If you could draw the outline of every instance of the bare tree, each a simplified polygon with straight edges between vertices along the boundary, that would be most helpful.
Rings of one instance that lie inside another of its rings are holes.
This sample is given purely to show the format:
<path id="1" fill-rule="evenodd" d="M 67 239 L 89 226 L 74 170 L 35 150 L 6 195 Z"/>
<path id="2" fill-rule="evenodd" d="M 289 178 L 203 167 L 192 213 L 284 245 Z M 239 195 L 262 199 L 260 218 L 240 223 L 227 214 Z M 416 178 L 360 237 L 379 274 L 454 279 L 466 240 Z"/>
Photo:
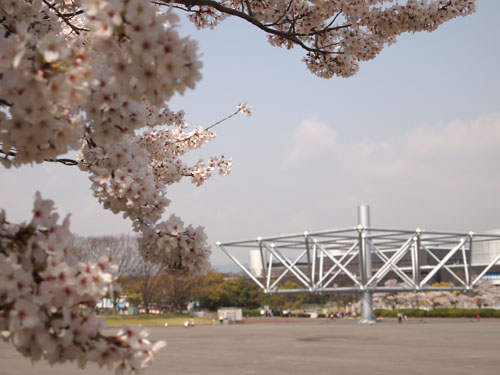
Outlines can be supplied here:
<path id="1" fill-rule="evenodd" d="M 166 269 L 166 267 L 154 264 L 141 259 L 131 276 L 137 285 L 137 291 L 143 304 L 146 314 L 149 314 L 150 306 L 158 294 L 161 279 L 161 275 Z"/>
<path id="2" fill-rule="evenodd" d="M 112 261 L 118 266 L 118 275 L 129 275 L 133 273 L 138 264 L 140 257 L 138 250 L 138 242 L 135 236 L 122 234 L 117 236 L 105 235 L 107 236 L 83 237 L 77 238 L 76 243 L 77 256 L 83 261 L 94 260 L 104 255 L 111 257 Z"/>
<path id="3" fill-rule="evenodd" d="M 79 237 L 75 239 L 75 255 L 82 261 L 96 260 L 104 255 L 110 258 L 112 262 L 116 264 L 118 268 L 118 276 L 129 276 L 135 274 L 137 269 L 143 261 L 138 250 L 138 244 L 136 236 L 123 235 L 111 236 Z M 119 296 L 116 290 L 110 290 L 110 297 L 112 301 L 113 314 L 116 314 L 116 307 Z"/>
<path id="4" fill-rule="evenodd" d="M 160 290 L 160 295 L 164 301 L 168 303 L 173 310 L 180 312 L 182 309 L 184 304 L 190 300 L 193 297 L 194 291 L 200 284 L 200 277 L 188 274 L 177 274 L 166 274 L 161 277 Z"/>

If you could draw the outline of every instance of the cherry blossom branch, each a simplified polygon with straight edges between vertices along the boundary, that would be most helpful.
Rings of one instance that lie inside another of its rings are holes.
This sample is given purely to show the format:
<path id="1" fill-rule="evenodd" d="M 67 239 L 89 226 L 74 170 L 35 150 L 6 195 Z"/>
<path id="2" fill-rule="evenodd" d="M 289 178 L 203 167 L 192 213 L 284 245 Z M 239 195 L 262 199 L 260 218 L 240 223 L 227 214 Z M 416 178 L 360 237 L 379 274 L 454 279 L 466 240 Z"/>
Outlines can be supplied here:
<path id="1" fill-rule="evenodd" d="M 68 14 L 64 14 L 59 11 L 55 6 L 55 5 L 46 0 L 43 0 L 43 3 L 47 5 L 50 9 L 54 11 L 58 17 L 62 19 L 62 21 L 68 25 L 77 35 L 80 35 L 80 31 L 89 31 L 88 29 L 78 28 L 71 23 L 68 19 L 74 17 L 75 15 L 83 13 L 83 11 L 79 12 L 79 11 L 72 13 Z"/>
<path id="2" fill-rule="evenodd" d="M 285 32 L 269 27 L 256 19 L 256 18 L 246 13 L 223 5 L 213 0 L 175 0 L 176 3 L 185 5 L 188 9 L 194 6 L 205 6 L 213 8 L 220 12 L 238 17 L 247 21 L 269 34 L 275 35 L 290 41 L 298 45 L 308 52 L 324 54 L 341 54 L 341 52 L 324 50 L 325 49 L 310 47 L 298 38 L 298 34 L 291 32 Z M 329 28 L 328 30 L 315 32 L 313 34 L 304 36 L 312 36 L 318 33 L 349 27 L 352 25 L 343 25 L 335 28 Z M 156 1 L 153 3 L 166 6 L 171 3 L 167 1 Z"/>

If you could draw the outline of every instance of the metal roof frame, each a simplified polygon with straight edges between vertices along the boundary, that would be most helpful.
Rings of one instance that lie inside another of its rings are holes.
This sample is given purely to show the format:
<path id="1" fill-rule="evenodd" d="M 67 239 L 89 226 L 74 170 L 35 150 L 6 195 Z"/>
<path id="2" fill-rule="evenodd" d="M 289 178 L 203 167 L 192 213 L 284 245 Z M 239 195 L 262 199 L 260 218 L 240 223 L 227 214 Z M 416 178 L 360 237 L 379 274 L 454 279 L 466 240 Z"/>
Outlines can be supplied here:
<path id="1" fill-rule="evenodd" d="M 500 235 L 456 232 L 425 231 L 420 229 L 410 230 L 369 227 L 359 225 L 354 227 L 312 232 L 308 232 L 222 243 L 218 242 L 217 246 L 251 279 L 266 293 L 335 292 L 345 293 L 360 292 L 400 292 L 404 291 L 469 290 L 494 266 L 500 263 L 500 253 L 490 263 L 472 267 L 472 255 L 474 244 L 500 240 Z M 259 249 L 265 275 L 257 278 L 235 255 L 236 249 Z M 457 285 L 445 286 L 432 286 L 433 279 L 439 271 L 446 271 Z M 292 276 L 302 287 L 297 289 L 282 289 L 279 282 L 286 276 Z M 385 277 L 391 273 L 405 283 L 401 286 L 389 287 L 382 284 Z M 334 282 L 342 275 L 346 276 L 350 285 L 339 286 Z M 372 259 L 377 261 L 376 268 L 372 267 Z"/>

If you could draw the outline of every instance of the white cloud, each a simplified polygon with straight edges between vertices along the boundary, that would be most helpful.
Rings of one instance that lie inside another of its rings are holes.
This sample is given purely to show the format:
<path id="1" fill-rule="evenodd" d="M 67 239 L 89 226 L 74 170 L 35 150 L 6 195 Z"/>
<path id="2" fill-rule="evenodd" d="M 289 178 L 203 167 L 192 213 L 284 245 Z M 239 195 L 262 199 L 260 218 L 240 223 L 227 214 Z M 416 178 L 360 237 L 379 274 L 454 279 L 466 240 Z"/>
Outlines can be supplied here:
<path id="1" fill-rule="evenodd" d="M 309 160 L 323 154 L 324 150 L 330 150 L 335 143 L 336 138 L 336 134 L 326 123 L 313 119 L 309 119 L 301 122 L 294 130 L 292 134 L 291 147 L 284 156 L 282 162 L 283 166 L 290 167 L 300 162 Z"/>
<path id="2" fill-rule="evenodd" d="M 478 231 L 500 227 L 500 202 L 498 198 L 500 191 L 500 113 L 495 113 L 470 120 L 420 125 L 402 134 L 380 138 L 373 137 L 347 141 L 340 135 L 327 142 L 330 152 L 318 154 L 310 153 L 308 157 L 315 156 L 314 162 L 305 165 L 297 163 L 280 174 L 280 183 L 292 191 L 287 195 L 295 195 L 296 199 L 285 218 L 291 227 L 295 227 L 293 218 L 296 213 L 308 228 L 316 226 L 320 229 L 332 226 L 333 221 L 341 226 L 357 224 L 346 219 L 358 204 L 365 203 L 372 206 L 372 223 L 393 227 L 413 229 L 417 227 L 438 230 L 471 230 Z M 291 156 L 306 152 L 298 146 L 284 155 L 284 160 L 291 160 Z M 301 132 L 296 131 L 292 137 L 294 143 Z M 277 197 L 275 205 L 283 198 Z"/>
<path id="3" fill-rule="evenodd" d="M 496 169 L 500 160 L 500 114 L 492 114 L 469 121 L 456 121 L 449 123 L 419 126 L 404 134 L 382 140 L 365 139 L 356 143 L 351 147 L 347 145 L 341 145 L 352 159 L 356 161 L 357 168 L 372 176 L 376 175 L 387 178 L 392 177 L 401 177 L 413 174 L 423 174 L 428 178 L 444 179 L 449 178 L 456 180 L 471 174 L 478 178 L 491 179 L 490 173 Z"/>

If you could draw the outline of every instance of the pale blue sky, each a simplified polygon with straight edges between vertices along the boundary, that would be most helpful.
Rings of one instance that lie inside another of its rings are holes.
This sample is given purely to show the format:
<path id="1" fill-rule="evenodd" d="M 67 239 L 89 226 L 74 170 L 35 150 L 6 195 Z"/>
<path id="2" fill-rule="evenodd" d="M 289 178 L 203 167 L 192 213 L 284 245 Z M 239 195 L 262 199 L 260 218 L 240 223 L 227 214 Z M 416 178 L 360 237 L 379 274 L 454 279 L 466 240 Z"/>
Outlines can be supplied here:
<path id="1" fill-rule="evenodd" d="M 223 153 L 233 157 L 233 172 L 225 178 L 215 176 L 199 189 L 185 182 L 170 189 L 171 210 L 189 223 L 205 226 L 211 243 L 269 235 L 318 230 L 356 225 L 356 206 L 363 203 L 372 206 L 372 225 L 414 229 L 480 231 L 500 227 L 500 175 L 498 165 L 500 161 L 500 34 L 497 18 L 500 13 L 500 1 L 478 0 L 478 10 L 474 15 L 453 20 L 432 33 L 405 35 L 375 59 L 361 64 L 360 72 L 353 78 L 324 80 L 311 75 L 301 60 L 302 50 L 287 51 L 270 46 L 262 32 L 238 20 L 227 20 L 214 30 L 197 31 L 185 24 L 182 30 L 199 41 L 204 63 L 203 79 L 195 90 L 173 100 L 171 107 L 185 109 L 190 125 L 208 125 L 231 113 L 239 101 L 247 100 L 254 110 L 253 117 L 237 116 L 216 129 L 218 136 L 209 146 L 193 155 L 191 160 Z M 54 199 L 63 213 L 72 212 L 72 229 L 79 234 L 117 234 L 131 231 L 129 222 L 101 209 L 90 193 L 87 177 L 74 168 L 56 165 L 0 171 L 0 205 L 14 221 L 28 217 L 33 195 L 38 188 L 44 196 Z M 214 246 L 213 263 L 230 263 Z"/>

